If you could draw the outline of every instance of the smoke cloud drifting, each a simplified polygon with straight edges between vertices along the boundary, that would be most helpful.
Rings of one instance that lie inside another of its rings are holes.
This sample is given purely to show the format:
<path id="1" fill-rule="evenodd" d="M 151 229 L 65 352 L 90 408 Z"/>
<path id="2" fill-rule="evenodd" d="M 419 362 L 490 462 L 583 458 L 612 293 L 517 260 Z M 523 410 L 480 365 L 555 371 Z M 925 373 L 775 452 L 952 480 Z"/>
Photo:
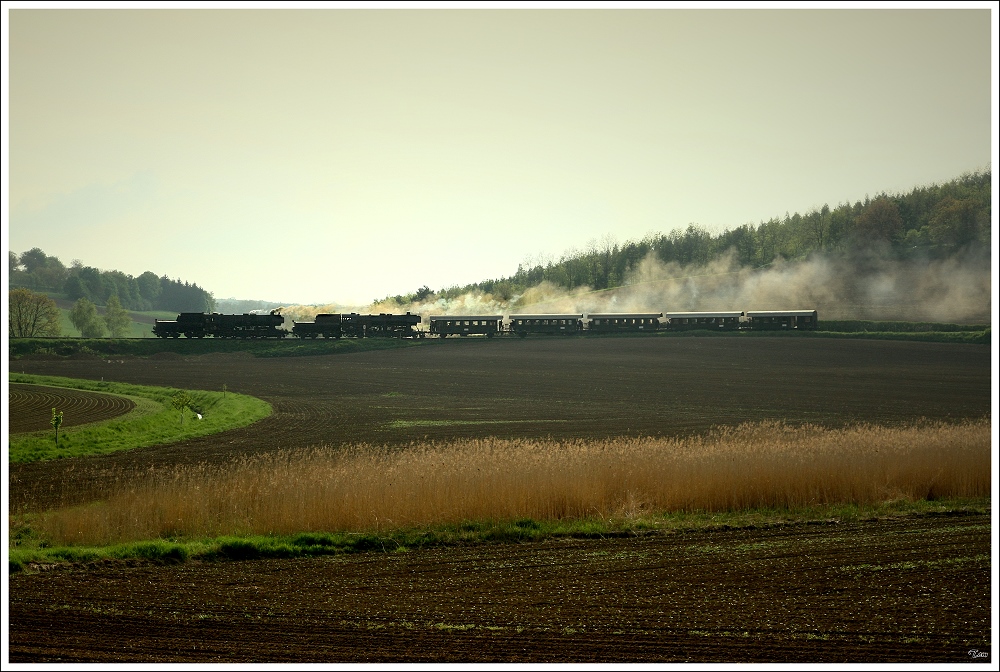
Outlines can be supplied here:
<path id="1" fill-rule="evenodd" d="M 489 294 L 473 292 L 449 299 L 430 296 L 425 301 L 402 305 L 384 301 L 365 307 L 338 306 L 287 306 L 281 313 L 297 321 L 312 320 L 318 312 L 407 313 L 421 314 L 426 325 L 429 315 L 490 315 L 518 313 L 568 313 L 799 310 L 816 309 L 821 320 L 861 319 L 969 323 L 989 323 L 991 318 L 991 269 L 988 254 L 966 251 L 945 259 L 889 260 L 873 256 L 849 259 L 821 255 L 794 262 L 779 260 L 765 268 L 740 267 L 734 255 L 725 255 L 705 265 L 682 266 L 675 263 L 663 263 L 650 254 L 629 275 L 625 286 L 596 291 L 584 286 L 571 290 L 544 282 L 505 302 Z"/>

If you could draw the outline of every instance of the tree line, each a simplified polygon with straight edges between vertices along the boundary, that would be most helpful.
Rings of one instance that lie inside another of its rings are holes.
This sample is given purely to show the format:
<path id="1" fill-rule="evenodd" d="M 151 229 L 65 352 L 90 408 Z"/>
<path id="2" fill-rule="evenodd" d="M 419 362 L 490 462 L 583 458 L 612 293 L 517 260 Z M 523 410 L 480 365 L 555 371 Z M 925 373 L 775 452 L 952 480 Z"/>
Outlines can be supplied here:
<path id="1" fill-rule="evenodd" d="M 103 271 L 74 260 L 68 268 L 57 257 L 48 255 L 36 247 L 19 255 L 9 250 L 9 287 L 45 292 L 61 293 L 71 300 L 85 299 L 97 305 L 107 306 L 113 296 L 125 310 L 141 311 L 160 310 L 175 312 L 212 312 L 216 304 L 213 295 L 196 284 L 175 280 L 147 271 L 135 277 L 116 270 Z"/>
<path id="2" fill-rule="evenodd" d="M 23 288 L 9 289 L 9 337 L 14 338 L 47 337 L 59 336 L 61 331 L 61 313 L 54 300 L 44 294 Z M 99 314 L 96 305 L 86 298 L 80 298 L 75 303 L 69 317 L 71 322 L 81 333 L 84 338 L 99 338 L 109 335 L 114 338 L 121 338 L 130 335 L 132 321 L 129 312 L 121 305 L 116 295 L 112 295 L 108 300 L 103 316 Z"/>
<path id="3" fill-rule="evenodd" d="M 434 291 L 425 286 L 410 294 L 387 297 L 385 301 L 404 305 L 431 297 L 454 298 L 470 292 L 481 292 L 506 301 L 545 281 L 566 289 L 584 286 L 597 290 L 622 286 L 640 263 L 650 255 L 665 263 L 673 262 L 683 266 L 707 264 L 729 253 L 744 267 L 764 268 L 778 260 L 803 260 L 816 253 L 855 258 L 931 259 L 948 257 L 964 249 L 989 253 L 991 242 L 991 169 L 966 173 L 944 184 L 916 188 L 906 194 L 881 194 L 852 203 L 843 203 L 832 209 L 827 205 L 802 215 L 798 213 L 754 224 L 750 223 L 715 234 L 696 224 L 669 232 L 649 234 L 641 240 L 618 243 L 611 235 L 591 242 L 585 250 L 569 250 L 559 258 L 524 262 L 512 276 Z"/>

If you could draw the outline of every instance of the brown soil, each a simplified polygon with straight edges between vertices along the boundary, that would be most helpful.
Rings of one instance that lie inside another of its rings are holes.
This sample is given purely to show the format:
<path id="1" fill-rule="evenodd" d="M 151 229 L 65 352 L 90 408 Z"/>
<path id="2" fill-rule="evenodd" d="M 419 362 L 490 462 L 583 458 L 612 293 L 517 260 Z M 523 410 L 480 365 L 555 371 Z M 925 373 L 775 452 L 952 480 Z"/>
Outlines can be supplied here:
<path id="1" fill-rule="evenodd" d="M 10 433 L 30 432 L 51 429 L 52 408 L 63 413 L 62 428 L 109 420 L 129 412 L 135 407 L 135 403 L 124 397 L 94 392 L 42 386 L 18 384 L 8 385 L 10 429 Z"/>
<path id="2" fill-rule="evenodd" d="M 985 417 L 990 411 L 990 349 L 984 346 L 859 340 L 775 338 L 612 338 L 566 339 L 558 338 L 450 340 L 397 350 L 313 357 L 260 359 L 238 354 L 205 355 L 172 360 L 146 359 L 11 362 L 11 371 L 192 389 L 228 390 L 260 397 L 274 405 L 274 415 L 249 427 L 182 443 L 98 457 L 11 466 L 11 505 L 20 510 L 87 501 L 89 484 L 105 478 L 108 470 L 170 468 L 178 463 L 227 461 L 238 455 L 311 445 L 365 442 L 406 446 L 409 442 L 483 436 L 578 438 L 626 435 L 681 435 L 701 432 L 712 426 L 770 419 L 835 426 L 863 422 L 894 425 L 922 418 L 948 420 Z"/>
<path id="3" fill-rule="evenodd" d="M 969 649 L 988 650 L 990 638 L 990 515 L 858 523 L 411 551 L 304 560 L 192 563 L 170 567 L 112 564 L 10 577 L 10 652 L 14 661 L 322 662 L 562 661 L 989 662 L 989 658 L 970 659 Z M 837 426 L 860 422 L 899 424 L 922 418 L 949 420 L 989 416 L 991 377 L 989 347 L 922 343 L 780 338 L 452 340 L 399 350 L 308 358 L 264 359 L 219 355 L 166 360 L 16 361 L 12 371 L 199 389 L 228 390 L 260 396 L 274 405 L 275 415 L 250 427 L 179 444 L 90 458 L 11 466 L 10 506 L 30 510 L 91 499 L 90 486 L 109 470 L 170 467 L 180 462 L 225 461 L 242 454 L 323 443 L 368 442 L 403 446 L 411 441 L 487 435 L 562 438 L 696 433 L 718 424 L 773 419 Z"/>
<path id="4" fill-rule="evenodd" d="M 162 567 L 113 565 L 10 576 L 10 662 L 668 662 L 990 662 L 970 659 L 969 650 L 990 650 L 990 516 L 956 516 L 748 530 L 722 530 L 613 539 L 565 540 L 531 544 L 419 550 L 312 559 L 198 563 Z"/>

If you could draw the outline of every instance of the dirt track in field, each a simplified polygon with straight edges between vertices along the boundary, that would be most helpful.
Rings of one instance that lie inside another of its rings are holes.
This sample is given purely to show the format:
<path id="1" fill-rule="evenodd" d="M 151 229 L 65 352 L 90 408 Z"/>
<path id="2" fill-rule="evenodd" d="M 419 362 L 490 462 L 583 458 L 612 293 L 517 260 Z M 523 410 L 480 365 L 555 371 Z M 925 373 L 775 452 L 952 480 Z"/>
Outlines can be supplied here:
<path id="1" fill-rule="evenodd" d="M 832 525 L 807 525 L 759 530 L 724 530 L 599 540 L 566 540 L 532 544 L 420 550 L 301 560 L 226 562 L 172 566 L 109 566 L 11 576 L 10 635 L 12 662 L 927 662 L 970 662 L 969 649 L 990 650 L 990 516 L 957 516 Z"/>
<path id="2" fill-rule="evenodd" d="M 30 432 L 51 429 L 52 408 L 63 413 L 62 428 L 109 420 L 131 411 L 135 406 L 134 402 L 124 397 L 94 392 L 34 385 L 10 384 L 8 388 L 8 408 L 11 433 Z"/>
<path id="3" fill-rule="evenodd" d="M 968 657 L 969 648 L 990 648 L 990 515 L 860 523 L 428 550 L 305 560 L 225 562 L 164 567 L 109 565 L 11 576 L 11 661 L 230 662 L 656 661 L 775 662 L 990 662 Z M 274 405 L 275 415 L 251 427 L 189 442 L 100 457 L 11 466 L 11 507 L 27 511 L 90 499 L 90 487 L 110 470 L 149 469 L 298 446 L 363 441 L 396 445 L 465 436 L 562 437 L 689 434 L 717 425 L 773 418 L 835 426 L 859 422 L 902 424 L 920 417 L 950 420 L 982 417 L 990 413 L 991 372 L 989 347 L 900 342 L 773 338 L 606 338 L 431 343 L 401 350 L 291 359 L 255 359 L 232 354 L 173 359 L 11 362 L 11 371 L 214 390 L 227 389 L 261 397 Z"/>

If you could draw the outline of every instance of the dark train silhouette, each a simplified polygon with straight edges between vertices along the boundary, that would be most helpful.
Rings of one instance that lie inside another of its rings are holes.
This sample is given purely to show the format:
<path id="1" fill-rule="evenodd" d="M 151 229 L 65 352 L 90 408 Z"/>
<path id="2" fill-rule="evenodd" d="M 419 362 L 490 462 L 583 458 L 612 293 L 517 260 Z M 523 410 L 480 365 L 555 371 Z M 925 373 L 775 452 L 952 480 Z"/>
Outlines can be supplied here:
<path id="1" fill-rule="evenodd" d="M 516 335 L 522 337 L 532 334 L 641 333 L 696 330 L 731 331 L 816 330 L 818 317 L 816 310 L 641 313 L 614 313 L 459 315 L 429 316 L 429 330 L 420 330 L 421 316 L 412 314 L 390 314 L 326 313 L 317 315 L 313 321 L 294 322 L 291 331 L 282 328 L 284 318 L 275 310 L 265 314 L 180 313 L 175 320 L 155 320 L 153 335 L 163 338 L 204 338 L 282 338 L 289 335 L 301 338 L 357 338 L 380 337 L 411 338 L 481 335 L 488 337 Z"/>

